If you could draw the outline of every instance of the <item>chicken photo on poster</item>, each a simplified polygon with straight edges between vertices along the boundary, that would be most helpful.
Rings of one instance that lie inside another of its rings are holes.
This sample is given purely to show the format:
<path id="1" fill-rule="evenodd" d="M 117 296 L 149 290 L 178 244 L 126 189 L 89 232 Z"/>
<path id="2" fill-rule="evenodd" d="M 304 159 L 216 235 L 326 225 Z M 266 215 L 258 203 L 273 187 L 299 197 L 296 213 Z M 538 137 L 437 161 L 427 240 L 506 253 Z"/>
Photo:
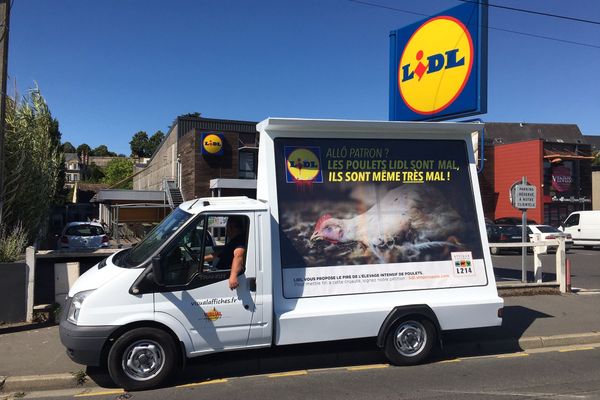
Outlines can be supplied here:
<path id="1" fill-rule="evenodd" d="M 468 164 L 464 142 L 456 141 L 385 140 L 369 141 L 353 140 L 344 142 L 344 149 L 355 149 L 353 158 L 348 150 L 346 157 L 333 157 L 332 149 L 340 149 L 339 141 L 315 140 L 310 146 L 305 142 L 296 146 L 289 142 L 280 148 L 281 157 L 278 184 L 280 227 L 282 232 L 282 265 L 288 268 L 451 260 L 451 252 L 472 251 L 475 258 L 482 258 L 482 253 L 473 197 L 468 174 Z M 453 159 L 447 163 L 448 150 L 452 151 Z M 442 170 L 449 165 L 453 173 Z"/>

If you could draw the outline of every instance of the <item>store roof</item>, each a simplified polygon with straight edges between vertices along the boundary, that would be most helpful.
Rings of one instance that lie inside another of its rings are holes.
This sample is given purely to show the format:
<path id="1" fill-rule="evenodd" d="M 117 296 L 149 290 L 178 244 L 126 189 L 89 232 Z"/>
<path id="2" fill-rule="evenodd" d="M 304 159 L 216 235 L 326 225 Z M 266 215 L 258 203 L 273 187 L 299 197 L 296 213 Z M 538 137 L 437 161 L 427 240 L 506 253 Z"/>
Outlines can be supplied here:
<path id="1" fill-rule="evenodd" d="M 587 144 L 587 142 L 576 124 L 550 124 L 528 123 L 508 123 L 486 122 L 485 127 L 485 141 L 489 144 L 503 144 L 540 139 L 547 142 L 577 144 Z"/>

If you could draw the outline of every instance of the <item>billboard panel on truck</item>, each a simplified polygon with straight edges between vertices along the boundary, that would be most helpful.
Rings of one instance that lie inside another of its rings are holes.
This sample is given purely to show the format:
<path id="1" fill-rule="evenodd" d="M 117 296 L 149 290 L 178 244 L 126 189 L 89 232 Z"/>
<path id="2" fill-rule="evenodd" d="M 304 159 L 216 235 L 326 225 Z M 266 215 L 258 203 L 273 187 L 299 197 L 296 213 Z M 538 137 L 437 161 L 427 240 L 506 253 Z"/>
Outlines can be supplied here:
<path id="1" fill-rule="evenodd" d="M 487 279 L 470 175 L 467 148 L 465 140 L 373 139 L 334 139 L 276 138 L 274 142 L 279 220 L 283 292 L 285 298 L 292 298 L 437 288 L 446 288 L 487 285 Z"/>

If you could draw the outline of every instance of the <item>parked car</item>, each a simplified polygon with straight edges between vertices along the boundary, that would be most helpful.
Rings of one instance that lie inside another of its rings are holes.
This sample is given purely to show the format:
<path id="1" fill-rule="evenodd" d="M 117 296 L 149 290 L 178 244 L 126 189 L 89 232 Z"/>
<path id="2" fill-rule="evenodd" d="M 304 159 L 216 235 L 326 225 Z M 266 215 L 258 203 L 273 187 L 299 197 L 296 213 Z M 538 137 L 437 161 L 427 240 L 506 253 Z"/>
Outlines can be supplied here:
<path id="1" fill-rule="evenodd" d="M 490 243 L 522 243 L 522 232 L 520 227 L 515 225 L 496 225 L 497 232 L 494 241 L 490 240 L 488 235 L 488 239 Z M 520 251 L 522 247 L 494 247 L 490 247 L 490 251 L 492 255 L 497 255 L 505 251 Z"/>
<path id="2" fill-rule="evenodd" d="M 535 234 L 541 234 L 541 241 L 553 240 L 559 237 L 565 237 L 565 248 L 567 252 L 573 245 L 573 239 L 571 234 L 562 232 L 558 229 L 554 227 L 547 225 L 537 225 L 528 225 L 527 228 L 528 235 L 531 242 L 535 242 Z M 544 251 L 557 250 L 557 246 L 543 246 L 542 249 Z"/>
<path id="3" fill-rule="evenodd" d="M 522 223 L 522 218 L 518 217 L 503 217 L 494 220 L 495 224 L 500 225 L 521 225 Z M 533 220 L 529 219 L 527 221 L 528 226 L 529 225 L 537 225 L 537 222 Z"/>
<path id="4" fill-rule="evenodd" d="M 58 249 L 67 249 L 71 250 L 78 249 L 95 249 L 103 247 L 105 248 L 109 246 L 109 238 L 101 224 L 93 222 L 71 222 L 64 227 L 57 246 Z"/>

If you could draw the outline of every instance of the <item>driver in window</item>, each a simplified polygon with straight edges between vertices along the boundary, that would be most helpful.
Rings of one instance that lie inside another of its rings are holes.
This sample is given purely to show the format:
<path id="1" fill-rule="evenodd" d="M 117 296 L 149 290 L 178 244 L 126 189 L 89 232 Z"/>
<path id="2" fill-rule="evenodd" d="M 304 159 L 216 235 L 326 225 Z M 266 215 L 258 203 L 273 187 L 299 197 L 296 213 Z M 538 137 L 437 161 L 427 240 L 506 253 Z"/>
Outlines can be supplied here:
<path id="1" fill-rule="evenodd" d="M 210 254 L 205 256 L 203 260 L 211 262 L 217 258 L 216 269 L 225 270 L 231 269 L 229 280 L 229 287 L 232 291 L 239 286 L 238 277 L 244 270 L 244 264 L 246 248 L 245 225 L 243 216 L 232 216 L 228 218 L 226 225 L 226 234 L 228 241 L 218 254 Z"/>

